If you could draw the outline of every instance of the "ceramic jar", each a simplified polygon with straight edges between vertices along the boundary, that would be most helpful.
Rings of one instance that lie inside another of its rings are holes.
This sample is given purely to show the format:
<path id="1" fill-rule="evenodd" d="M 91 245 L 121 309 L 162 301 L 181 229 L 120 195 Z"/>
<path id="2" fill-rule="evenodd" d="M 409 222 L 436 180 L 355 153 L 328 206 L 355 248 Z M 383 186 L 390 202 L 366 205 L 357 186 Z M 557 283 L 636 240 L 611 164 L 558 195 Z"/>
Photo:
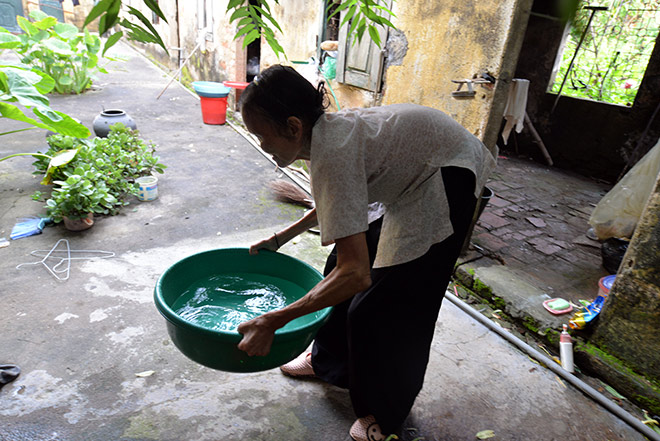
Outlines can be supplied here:
<path id="1" fill-rule="evenodd" d="M 103 111 L 98 115 L 95 118 L 93 122 L 93 130 L 97 137 L 107 137 L 110 131 L 110 126 L 117 123 L 122 123 L 127 127 L 136 130 L 137 126 L 131 117 L 122 110 L 118 109 L 109 109 Z"/>

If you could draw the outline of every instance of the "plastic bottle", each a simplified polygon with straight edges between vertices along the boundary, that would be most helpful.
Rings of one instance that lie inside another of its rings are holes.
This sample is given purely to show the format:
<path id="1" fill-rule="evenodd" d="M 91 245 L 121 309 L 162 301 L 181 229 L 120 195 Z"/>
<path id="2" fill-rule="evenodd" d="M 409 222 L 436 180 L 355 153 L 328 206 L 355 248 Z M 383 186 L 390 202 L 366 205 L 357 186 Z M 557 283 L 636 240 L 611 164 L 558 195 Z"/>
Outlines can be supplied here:
<path id="1" fill-rule="evenodd" d="M 572 374 L 574 372 L 573 347 L 571 336 L 567 333 L 567 326 L 565 323 L 563 326 L 563 330 L 560 336 L 560 354 L 561 364 L 564 369 Z"/>

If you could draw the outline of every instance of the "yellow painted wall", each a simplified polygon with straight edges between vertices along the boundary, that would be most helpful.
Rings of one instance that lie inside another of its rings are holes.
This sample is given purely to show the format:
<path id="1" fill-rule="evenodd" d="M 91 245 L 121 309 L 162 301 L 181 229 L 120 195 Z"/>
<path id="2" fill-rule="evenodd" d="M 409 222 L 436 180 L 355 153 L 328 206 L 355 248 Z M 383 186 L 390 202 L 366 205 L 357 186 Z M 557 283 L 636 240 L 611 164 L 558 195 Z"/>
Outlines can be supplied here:
<path id="1" fill-rule="evenodd" d="M 448 113 L 493 149 L 497 138 L 509 85 L 513 75 L 532 0 L 504 0 L 496 2 L 482 2 L 459 0 L 430 1 L 426 0 L 396 0 L 393 6 L 394 17 L 391 21 L 404 36 L 408 46 L 404 57 L 395 64 L 386 66 L 382 93 L 376 93 L 331 81 L 341 107 L 363 107 L 410 102 L 440 109 Z M 314 54 L 321 16 L 318 2 L 306 2 L 296 0 L 282 3 L 272 9 L 284 32 L 281 42 L 291 60 L 305 59 Z M 486 71 L 499 80 L 494 87 L 474 86 L 477 93 L 474 99 L 455 99 L 450 94 L 459 86 L 451 81 L 475 77 Z M 262 47 L 262 68 L 278 62 L 264 43 Z M 337 109 L 333 104 L 329 110 Z"/>
<path id="2" fill-rule="evenodd" d="M 431 2 L 422 0 L 395 1 L 393 13 L 397 16 L 392 23 L 404 33 L 408 43 L 408 50 L 401 64 L 387 68 L 383 104 L 411 102 L 439 109 L 446 112 L 480 138 L 484 138 L 498 88 L 508 88 L 517 59 L 517 53 L 510 43 L 513 38 L 522 41 L 525 28 L 520 29 L 519 22 L 527 23 L 516 16 L 522 15 L 526 18 L 532 3 L 526 0 L 503 0 L 496 2 L 483 2 L 459 0 L 445 0 L 441 2 Z M 475 87 L 477 93 L 475 99 L 455 99 L 450 94 L 458 87 L 451 81 L 479 76 L 482 72 L 490 72 L 498 81 L 497 88 Z"/>
<path id="3" fill-rule="evenodd" d="M 282 32 L 276 31 L 276 35 L 286 53 L 288 60 L 282 57 L 278 59 L 265 40 L 262 39 L 261 52 L 261 68 L 263 69 L 274 64 L 290 64 L 294 61 L 305 61 L 316 56 L 317 38 L 322 17 L 321 12 L 322 3 L 318 1 L 300 0 L 289 0 L 271 4 L 272 15 L 282 28 Z M 296 66 L 305 74 L 305 66 Z"/>

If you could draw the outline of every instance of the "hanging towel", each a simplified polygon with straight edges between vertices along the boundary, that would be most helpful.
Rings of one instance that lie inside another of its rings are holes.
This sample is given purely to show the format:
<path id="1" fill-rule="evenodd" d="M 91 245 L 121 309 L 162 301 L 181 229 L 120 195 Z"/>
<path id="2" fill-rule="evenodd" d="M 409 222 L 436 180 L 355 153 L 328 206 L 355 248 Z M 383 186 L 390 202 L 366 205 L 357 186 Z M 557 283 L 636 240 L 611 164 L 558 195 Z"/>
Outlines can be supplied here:
<path id="1" fill-rule="evenodd" d="M 507 144 L 508 138 L 511 131 L 514 127 L 517 133 L 521 132 L 523 128 L 526 109 L 527 96 L 529 85 L 529 80 L 523 79 L 513 79 L 509 92 L 506 107 L 504 113 L 504 117 L 507 121 L 503 130 L 502 135 L 505 145 Z"/>

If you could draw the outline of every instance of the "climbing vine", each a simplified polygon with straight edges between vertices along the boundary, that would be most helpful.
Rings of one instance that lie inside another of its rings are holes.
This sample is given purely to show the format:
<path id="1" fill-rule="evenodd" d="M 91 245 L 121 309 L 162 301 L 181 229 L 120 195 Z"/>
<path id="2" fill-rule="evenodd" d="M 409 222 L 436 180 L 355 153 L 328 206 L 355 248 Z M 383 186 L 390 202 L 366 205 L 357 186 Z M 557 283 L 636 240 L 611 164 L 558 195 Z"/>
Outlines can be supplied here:
<path id="1" fill-rule="evenodd" d="M 570 28 L 561 57 L 560 67 L 550 87 L 551 92 L 574 97 L 631 106 L 641 83 L 657 37 L 660 24 L 660 0 L 612 0 L 603 3 L 607 10 L 595 10 L 588 8 L 588 0 L 581 0 L 574 18 L 569 24 Z"/>

